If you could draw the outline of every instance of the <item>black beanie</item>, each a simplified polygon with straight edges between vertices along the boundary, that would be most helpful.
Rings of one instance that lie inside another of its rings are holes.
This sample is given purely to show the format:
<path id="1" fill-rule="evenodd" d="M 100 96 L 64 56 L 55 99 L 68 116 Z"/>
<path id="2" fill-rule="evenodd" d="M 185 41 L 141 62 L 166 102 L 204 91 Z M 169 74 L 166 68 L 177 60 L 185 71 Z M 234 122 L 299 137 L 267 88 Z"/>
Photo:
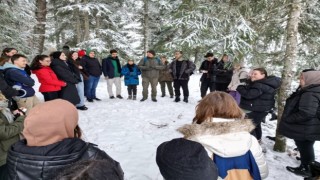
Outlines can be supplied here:
<path id="1" fill-rule="evenodd" d="M 179 138 L 166 142 L 162 143 L 157 149 L 156 160 L 161 173 L 164 179 L 169 180 L 215 180 L 218 178 L 218 174 L 216 166 L 212 160 L 211 160 L 203 146 L 199 143 L 192 141 L 187 140 L 183 138 Z"/>
<path id="2" fill-rule="evenodd" d="M 50 57 L 51 56 L 55 59 L 59 59 L 61 55 L 62 52 L 60 51 L 56 51 L 52 53 L 51 53 Z"/>

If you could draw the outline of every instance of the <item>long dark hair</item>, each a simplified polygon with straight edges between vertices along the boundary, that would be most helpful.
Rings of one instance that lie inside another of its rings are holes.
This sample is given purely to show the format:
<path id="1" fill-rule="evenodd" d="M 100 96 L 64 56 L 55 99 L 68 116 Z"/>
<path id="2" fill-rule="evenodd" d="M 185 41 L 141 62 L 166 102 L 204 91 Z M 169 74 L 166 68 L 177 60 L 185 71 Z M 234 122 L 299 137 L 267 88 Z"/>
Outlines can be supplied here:
<path id="1" fill-rule="evenodd" d="M 255 71 L 259 71 L 260 73 L 265 75 L 265 78 L 269 77 L 268 76 L 267 72 L 265 68 L 256 68 L 252 70 Z"/>
<path id="2" fill-rule="evenodd" d="M 72 59 L 72 55 L 75 53 L 78 53 L 75 51 L 70 51 L 68 57 L 67 56 L 68 60 L 72 61 L 70 60 L 75 61 Z"/>
<path id="3" fill-rule="evenodd" d="M 3 55 L 7 56 L 6 52 L 7 53 L 8 53 L 12 51 L 12 50 L 16 50 L 17 52 L 17 49 L 13 48 L 6 48 L 4 49 L 3 50 L 1 56 L 3 56 Z"/>
<path id="4" fill-rule="evenodd" d="M 49 56 L 45 55 L 38 55 L 36 56 L 35 56 L 30 66 L 31 71 L 32 70 L 36 70 L 41 68 L 41 65 L 39 61 L 41 61 L 45 59 L 45 58 L 49 58 Z"/>
<path id="5" fill-rule="evenodd" d="M 6 62 L 10 61 L 10 57 L 5 55 L 2 55 L 0 58 L 0 66 L 3 66 Z"/>

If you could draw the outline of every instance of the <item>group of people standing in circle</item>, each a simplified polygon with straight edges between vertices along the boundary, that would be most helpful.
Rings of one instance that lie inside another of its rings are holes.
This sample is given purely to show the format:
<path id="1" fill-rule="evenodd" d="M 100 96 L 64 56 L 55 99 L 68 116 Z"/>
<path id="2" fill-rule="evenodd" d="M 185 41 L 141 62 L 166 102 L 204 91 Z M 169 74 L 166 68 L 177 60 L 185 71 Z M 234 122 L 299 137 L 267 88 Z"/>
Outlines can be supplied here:
<path id="1" fill-rule="evenodd" d="M 3 135 L 0 143 L 1 147 L 0 170 L 13 177 L 18 174 L 22 178 L 33 179 L 41 176 L 48 177 L 62 169 L 56 168 L 51 172 L 44 171 L 39 162 L 43 162 L 48 156 L 64 156 L 73 163 L 79 160 L 107 160 L 107 166 L 112 168 L 112 177 L 123 178 L 123 172 L 119 163 L 115 161 L 104 152 L 94 146 L 81 140 L 81 131 L 78 125 L 78 115 L 76 109 L 87 110 L 85 102 L 101 101 L 96 95 L 96 89 L 102 73 L 107 81 L 109 99 L 124 99 L 121 95 L 121 79 L 123 75 L 128 92 L 128 100 L 136 100 L 139 81 L 139 75 L 142 75 L 142 102 L 147 100 L 149 84 L 151 85 L 151 100 L 157 103 L 157 84 L 161 86 L 161 97 L 166 97 L 166 85 L 170 96 L 176 102 L 182 101 L 188 104 L 189 98 L 188 82 L 196 67 L 192 61 L 184 58 L 182 50 L 175 52 L 173 61 L 169 63 L 165 56 L 157 57 L 155 51 L 150 50 L 137 64 L 131 59 L 122 67 L 116 50 L 111 50 L 107 58 L 102 59 L 102 64 L 95 56 L 95 52 L 89 48 L 85 51 L 71 51 L 66 48 L 61 51 L 56 51 L 48 55 L 38 55 L 34 58 L 29 67 L 26 56 L 17 53 L 15 48 L 6 48 L 0 59 L 0 82 L 1 86 L 0 103 L 1 131 Z M 226 178 L 236 177 L 259 179 L 267 177 L 268 173 L 267 164 L 260 146 L 262 137 L 261 123 L 267 115 L 275 106 L 275 96 L 281 84 L 281 79 L 275 76 L 269 75 L 264 68 L 255 68 L 249 72 L 239 63 L 232 63 L 227 54 L 223 55 L 220 61 L 211 53 L 207 53 L 199 69 L 201 76 L 200 94 L 202 98 L 196 108 L 196 114 L 191 124 L 185 125 L 177 130 L 184 136 L 162 144 L 158 147 L 156 161 L 162 174 L 165 179 L 193 178 L 213 179 L 217 177 Z M 287 100 L 279 126 L 279 133 L 294 140 L 301 155 L 301 165 L 297 167 L 286 167 L 289 172 L 308 178 L 315 177 L 319 163 L 315 161 L 313 145 L 320 137 L 319 129 L 320 125 L 320 72 L 313 69 L 303 70 L 300 76 L 300 86 Z M 32 72 L 36 75 L 40 84 L 39 90 L 43 95 L 45 102 L 40 104 L 33 88 L 35 81 L 30 76 Z M 24 154 L 37 155 L 45 151 L 32 167 L 25 166 L 26 161 L 32 161 Z M 184 156 L 194 163 L 199 163 L 199 168 L 192 168 L 185 165 L 187 161 L 183 161 L 179 156 Z M 66 152 L 56 152 L 55 147 L 68 149 L 77 155 L 76 160 Z M 52 119 L 53 126 L 42 125 L 43 119 Z M 19 135 L 22 131 L 26 139 L 19 141 Z M 231 161 L 237 166 L 229 166 Z M 113 84 L 116 88 L 115 95 L 113 91 Z M 102 162 L 92 162 L 97 165 Z M 34 171 L 38 174 L 29 174 Z M 208 88 L 211 93 L 207 95 Z M 18 158 L 18 163 L 13 159 Z M 21 108 L 27 108 L 26 112 Z M 54 157 L 52 161 L 58 161 Z"/>

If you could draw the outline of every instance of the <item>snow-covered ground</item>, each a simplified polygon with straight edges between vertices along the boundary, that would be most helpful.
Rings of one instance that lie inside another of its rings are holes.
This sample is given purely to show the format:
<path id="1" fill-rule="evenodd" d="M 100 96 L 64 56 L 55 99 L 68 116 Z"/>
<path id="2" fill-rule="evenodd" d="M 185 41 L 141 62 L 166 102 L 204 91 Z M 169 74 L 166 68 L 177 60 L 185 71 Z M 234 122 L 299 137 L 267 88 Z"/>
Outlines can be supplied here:
<path id="1" fill-rule="evenodd" d="M 148 101 L 140 102 L 142 95 L 142 85 L 138 86 L 138 101 L 127 100 L 127 91 L 123 82 L 122 91 L 122 95 L 125 99 L 109 99 L 105 80 L 101 77 L 97 90 L 97 96 L 103 101 L 91 103 L 86 102 L 86 106 L 90 109 L 86 111 L 79 111 L 80 115 L 80 127 L 82 128 L 85 140 L 96 144 L 113 158 L 119 162 L 124 171 L 126 180 L 161 180 L 163 179 L 158 169 L 155 159 L 157 146 L 161 143 L 182 136 L 175 130 L 184 124 L 191 123 L 195 112 L 195 108 L 200 97 L 199 83 L 200 75 L 196 74 L 191 77 L 189 84 L 190 95 L 188 103 L 181 102 L 177 103 L 172 100 L 168 95 L 164 98 L 160 97 L 160 85 L 158 88 L 157 102 L 152 102 L 150 96 L 150 91 Z M 273 145 L 273 141 L 266 139 L 265 136 L 274 136 L 275 133 L 276 121 L 267 121 L 263 126 L 263 142 L 267 149 L 266 157 L 269 167 L 269 173 L 268 180 L 301 180 L 302 178 L 286 171 L 285 166 L 298 166 L 300 162 L 293 157 L 289 157 L 286 153 L 280 153 L 272 151 Z M 292 140 L 287 140 L 287 148 L 292 150 L 295 146 Z M 315 143 L 316 157 L 319 157 L 320 151 L 320 143 Z M 44 99 L 41 94 L 37 93 L 38 98 Z M 164 127 L 159 127 L 159 125 L 168 125 Z"/>

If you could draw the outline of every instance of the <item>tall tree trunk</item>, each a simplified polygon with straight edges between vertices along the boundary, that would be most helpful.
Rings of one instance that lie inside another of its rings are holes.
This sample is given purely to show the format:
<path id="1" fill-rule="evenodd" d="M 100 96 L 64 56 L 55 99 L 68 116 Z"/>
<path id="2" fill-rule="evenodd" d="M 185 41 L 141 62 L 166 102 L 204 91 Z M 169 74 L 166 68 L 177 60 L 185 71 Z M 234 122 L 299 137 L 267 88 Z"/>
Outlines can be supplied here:
<path id="1" fill-rule="evenodd" d="M 143 28 L 143 32 L 144 40 L 143 44 L 144 48 L 144 53 L 145 55 L 149 48 L 148 40 L 149 42 L 149 15 L 148 0 L 144 0 L 144 11 Z"/>
<path id="2" fill-rule="evenodd" d="M 36 0 L 36 9 L 35 14 L 37 22 L 35 26 L 34 27 L 34 41 L 36 50 L 38 54 L 40 54 L 42 53 L 44 48 L 45 34 L 46 17 L 47 11 L 47 7 L 46 9 L 47 4 L 46 0 Z"/>
<path id="3" fill-rule="evenodd" d="M 198 45 L 195 50 L 195 59 L 194 64 L 196 64 L 196 65 L 201 61 L 200 48 Z"/>
<path id="4" fill-rule="evenodd" d="M 292 80 L 292 74 L 294 74 L 293 69 L 294 69 L 297 57 L 298 45 L 298 30 L 299 20 L 301 12 L 301 0 L 291 0 L 291 5 L 287 7 L 290 7 L 289 17 L 287 21 L 287 26 L 286 30 L 287 32 L 286 49 L 284 61 L 284 67 L 282 73 L 282 84 L 280 88 L 279 96 L 278 101 L 278 127 L 281 120 L 281 117 L 284 109 L 284 105 L 290 91 Z M 284 152 L 286 148 L 286 142 L 284 137 L 276 131 L 276 141 L 274 147 L 274 151 Z"/>
<path id="5" fill-rule="evenodd" d="M 89 32 L 90 34 L 89 29 L 89 14 L 86 10 L 86 12 L 84 12 L 84 41 L 90 40 L 89 39 Z M 83 0 L 83 3 L 86 4 L 89 2 L 87 0 Z"/>
<path id="6" fill-rule="evenodd" d="M 81 29 L 81 24 L 80 17 L 81 15 L 79 10 L 78 7 L 75 11 L 76 21 L 76 33 L 77 43 L 78 45 L 81 41 L 81 34 L 82 36 Z M 78 1 L 77 2 L 78 4 Z"/>
<path id="7" fill-rule="evenodd" d="M 101 16 L 100 15 L 96 15 L 96 34 L 97 38 L 100 38 L 100 22 Z"/>
<path id="8" fill-rule="evenodd" d="M 54 11 L 53 9 L 54 14 L 53 15 L 55 27 L 55 36 L 56 48 L 59 49 L 60 49 L 60 35 L 59 28 L 59 24 L 57 16 L 57 11 L 58 13 L 57 8 L 58 10 L 57 6 L 57 2 L 56 1 L 52 1 L 53 3 Z"/>

